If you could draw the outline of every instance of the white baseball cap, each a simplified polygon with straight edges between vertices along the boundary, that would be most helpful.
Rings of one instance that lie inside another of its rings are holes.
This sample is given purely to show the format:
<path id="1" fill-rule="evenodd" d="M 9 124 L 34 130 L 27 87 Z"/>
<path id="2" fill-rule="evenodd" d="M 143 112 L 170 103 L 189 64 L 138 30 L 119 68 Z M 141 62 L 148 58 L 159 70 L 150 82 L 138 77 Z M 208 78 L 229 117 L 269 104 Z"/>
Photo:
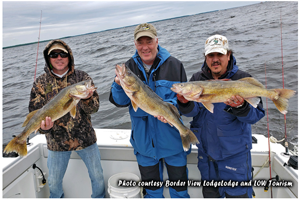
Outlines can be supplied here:
<path id="1" fill-rule="evenodd" d="M 221 35 L 213 35 L 206 40 L 205 45 L 205 56 L 210 53 L 216 52 L 224 54 L 224 55 L 227 54 L 227 50 L 229 49 L 229 46 L 227 38 Z"/>

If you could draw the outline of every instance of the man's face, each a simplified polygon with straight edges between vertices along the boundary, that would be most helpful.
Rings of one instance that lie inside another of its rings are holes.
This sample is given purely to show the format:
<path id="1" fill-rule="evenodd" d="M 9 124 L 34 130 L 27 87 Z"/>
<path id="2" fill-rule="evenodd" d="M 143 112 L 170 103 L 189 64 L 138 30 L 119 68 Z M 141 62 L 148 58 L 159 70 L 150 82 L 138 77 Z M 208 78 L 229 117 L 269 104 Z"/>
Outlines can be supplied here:
<path id="1" fill-rule="evenodd" d="M 230 52 L 226 52 L 228 53 L 225 55 L 221 53 L 215 52 L 208 54 L 205 56 L 206 62 L 212 73 L 212 76 L 215 78 L 217 78 L 224 74 L 227 70 L 228 63 L 230 60 Z"/>
<path id="2" fill-rule="evenodd" d="M 152 65 L 154 61 L 158 51 L 157 49 L 158 45 L 158 39 L 156 38 L 153 39 L 149 37 L 145 36 L 141 37 L 135 42 L 135 45 L 139 55 L 144 63 L 148 65 Z"/>
<path id="3" fill-rule="evenodd" d="M 63 74 L 68 70 L 68 66 L 69 62 L 68 56 L 67 56 L 64 58 L 63 58 L 58 54 L 58 57 L 56 58 L 52 58 L 50 57 L 50 62 L 53 67 L 53 72 L 57 74 Z M 52 51 L 51 51 L 50 55 L 52 54 L 59 53 L 65 53 L 61 50 L 54 50 Z"/>

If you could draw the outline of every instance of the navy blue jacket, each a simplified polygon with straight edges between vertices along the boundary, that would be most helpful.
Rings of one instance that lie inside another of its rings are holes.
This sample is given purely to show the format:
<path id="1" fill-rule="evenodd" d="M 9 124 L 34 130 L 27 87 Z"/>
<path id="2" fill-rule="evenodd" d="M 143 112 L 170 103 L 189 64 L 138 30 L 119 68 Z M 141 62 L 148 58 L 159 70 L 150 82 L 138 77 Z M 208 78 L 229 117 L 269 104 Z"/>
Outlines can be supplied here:
<path id="1" fill-rule="evenodd" d="M 208 155 L 215 160 L 222 160 L 233 155 L 250 151 L 252 147 L 252 139 L 251 124 L 253 124 L 260 120 L 265 114 L 261 99 L 257 108 L 252 107 L 249 103 L 245 102 L 243 106 L 239 108 L 234 108 L 229 106 L 224 103 L 214 103 L 214 113 L 210 113 L 201 103 L 195 102 L 189 102 L 185 104 L 178 102 L 179 109 L 182 114 L 188 117 L 193 117 L 191 124 L 191 129 L 197 137 L 200 143 L 197 145 L 198 149 Z M 237 80 L 246 77 L 251 77 L 251 75 L 238 69 L 235 58 L 231 54 L 231 58 L 227 68 L 227 72 L 218 79 L 228 79 Z M 196 73 L 191 77 L 190 81 L 201 81 L 213 79 L 210 70 L 205 61 L 201 71 Z"/>
<path id="2" fill-rule="evenodd" d="M 175 127 L 171 127 L 168 123 L 164 123 L 140 109 L 140 108 L 135 112 L 132 107 L 130 99 L 126 94 L 120 85 L 114 82 L 112 83 L 109 101 L 119 107 L 129 106 L 129 111 L 131 119 L 131 136 L 130 141 L 135 151 L 143 155 L 157 159 L 174 155 L 183 151 L 182 143 L 179 132 Z M 159 46 L 158 47 L 158 53 L 149 73 L 149 78 L 148 78 L 141 59 L 136 51 L 135 55 L 125 63 L 130 69 L 134 73 L 159 96 L 165 101 L 177 106 L 177 102 L 176 93 L 170 90 L 170 89 L 174 83 L 185 82 L 187 81 L 185 70 L 181 62 L 175 58 L 171 56 L 167 50 Z"/>

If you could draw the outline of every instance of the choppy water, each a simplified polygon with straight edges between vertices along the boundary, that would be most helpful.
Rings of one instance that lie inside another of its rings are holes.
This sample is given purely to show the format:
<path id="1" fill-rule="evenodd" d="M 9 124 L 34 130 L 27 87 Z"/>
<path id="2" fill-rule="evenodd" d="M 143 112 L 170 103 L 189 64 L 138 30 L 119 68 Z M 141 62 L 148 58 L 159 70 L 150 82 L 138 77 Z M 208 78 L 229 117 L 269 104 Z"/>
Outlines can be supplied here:
<path id="1" fill-rule="evenodd" d="M 161 21 L 153 23 L 157 29 L 160 45 L 165 48 L 174 56 L 182 61 L 189 80 L 194 72 L 199 71 L 204 59 L 203 52 L 205 39 L 214 34 L 222 34 L 228 38 L 230 47 L 234 50 L 234 55 L 237 60 L 237 65 L 243 70 L 248 72 L 265 85 L 265 64 L 267 68 L 267 88 L 282 88 L 281 30 L 280 25 L 280 10 L 282 14 L 282 35 L 285 88 L 298 90 L 298 2 L 285 2 L 268 2 L 237 8 Z M 100 108 L 98 112 L 92 115 L 92 121 L 94 128 L 130 128 L 131 124 L 127 108 L 117 108 L 108 101 L 110 87 L 115 76 L 114 69 L 115 65 L 127 61 L 135 52 L 133 40 L 134 26 L 123 28 L 63 39 L 71 48 L 74 53 L 76 68 L 87 72 L 93 79 L 100 97 Z M 29 96 L 33 81 L 37 50 L 37 44 L 21 46 L 3 49 L 3 144 L 11 140 L 12 136 L 22 132 L 22 124 L 28 112 Z M 289 111 L 286 117 L 288 142 L 298 146 L 298 92 L 289 102 Z M 268 100 L 270 134 L 279 139 L 284 138 L 284 116 L 278 111 L 273 103 Z M 267 117 L 265 117 L 252 127 L 254 133 L 267 135 Z M 42 51 L 48 42 L 41 42 L 39 48 L 37 76 L 43 74 L 44 62 Z M 185 124 L 189 125 L 190 118 L 183 117 Z M 264 106 L 267 100 L 263 98 Z"/>

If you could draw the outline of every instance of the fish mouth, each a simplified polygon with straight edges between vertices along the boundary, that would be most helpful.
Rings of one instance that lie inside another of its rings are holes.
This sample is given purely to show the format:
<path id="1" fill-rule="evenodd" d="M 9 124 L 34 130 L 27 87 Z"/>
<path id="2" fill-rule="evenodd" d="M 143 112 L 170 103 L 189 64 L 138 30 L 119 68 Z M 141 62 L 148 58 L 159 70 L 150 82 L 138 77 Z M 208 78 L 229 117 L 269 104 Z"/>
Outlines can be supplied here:
<path id="1" fill-rule="evenodd" d="M 75 86 L 75 90 L 70 91 L 70 96 L 73 96 L 81 99 L 82 98 L 86 98 L 89 94 L 91 90 L 93 92 L 98 88 L 96 87 L 91 84 L 93 82 L 90 80 L 86 80 L 84 83 L 84 85 L 79 85 Z"/>
<path id="2" fill-rule="evenodd" d="M 117 64 L 115 68 L 115 72 L 117 76 L 118 76 L 120 80 L 124 78 L 125 74 L 125 69 L 126 71 L 124 63 L 122 66 L 121 66 Z"/>
<path id="3" fill-rule="evenodd" d="M 87 90 L 89 91 L 93 91 L 97 90 L 97 87 L 93 86 L 92 85 L 92 81 L 91 80 L 89 81 L 85 84 Z"/>
<path id="4" fill-rule="evenodd" d="M 170 89 L 174 92 L 180 94 L 182 92 L 182 88 L 180 88 L 180 85 L 175 84 L 174 83 Z"/>
<path id="5" fill-rule="evenodd" d="M 178 91 L 177 90 L 176 88 L 172 86 L 170 89 L 174 92 Z"/>
<path id="6" fill-rule="evenodd" d="M 127 87 L 131 85 L 129 84 L 127 84 L 129 83 L 123 80 L 125 80 L 126 72 L 127 72 L 125 64 L 121 64 L 123 65 L 121 66 L 117 64 L 116 67 L 115 72 L 118 77 L 120 81 L 121 85 L 123 85 Z"/>

